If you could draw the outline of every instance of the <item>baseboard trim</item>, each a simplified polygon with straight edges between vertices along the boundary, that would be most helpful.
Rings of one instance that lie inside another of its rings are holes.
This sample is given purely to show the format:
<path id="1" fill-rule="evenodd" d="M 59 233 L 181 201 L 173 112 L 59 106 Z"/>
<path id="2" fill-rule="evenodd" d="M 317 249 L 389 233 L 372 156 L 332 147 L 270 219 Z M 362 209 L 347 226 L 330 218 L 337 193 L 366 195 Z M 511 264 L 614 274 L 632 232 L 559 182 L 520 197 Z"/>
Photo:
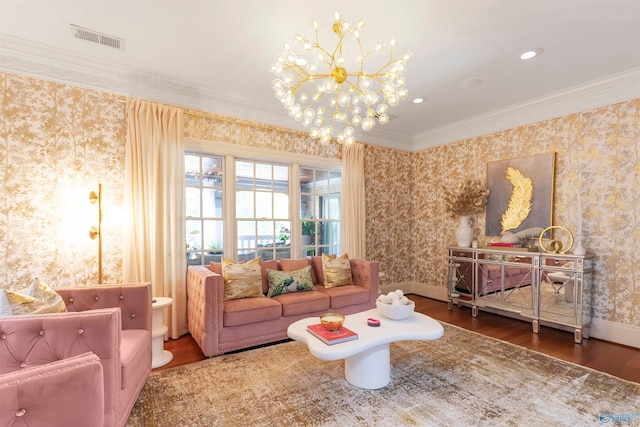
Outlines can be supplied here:
<path id="1" fill-rule="evenodd" d="M 592 337 L 636 348 L 640 348 L 640 327 L 603 320 L 593 318 L 589 330 L 589 336 Z M 447 287 L 429 285 L 429 284 L 417 282 L 401 282 L 381 287 L 381 293 L 386 293 L 393 290 L 402 289 L 406 293 L 412 293 L 417 295 L 442 301 L 448 301 Z"/>
<path id="2" fill-rule="evenodd" d="M 379 287 L 380 294 L 386 294 L 390 292 L 398 289 L 402 290 L 406 294 L 413 293 L 412 289 L 413 287 L 413 282 L 397 282 L 399 283 L 394 283 Z"/>
<path id="3" fill-rule="evenodd" d="M 425 297 L 442 301 L 448 301 L 447 287 L 430 285 L 425 283 L 413 282 L 411 288 L 411 293 L 413 293 Z"/>
<path id="4" fill-rule="evenodd" d="M 413 281 L 407 281 L 405 282 L 399 282 L 385 285 L 379 287 L 380 294 L 387 294 L 388 292 L 400 289 L 406 294 L 412 293 L 421 296 L 442 301 L 448 301 L 447 289 L 444 287 L 435 286 Z"/>
<path id="5" fill-rule="evenodd" d="M 622 324 L 598 319 L 592 319 L 590 330 L 590 336 L 596 338 L 636 348 L 640 348 L 640 328 L 635 326 Z"/>

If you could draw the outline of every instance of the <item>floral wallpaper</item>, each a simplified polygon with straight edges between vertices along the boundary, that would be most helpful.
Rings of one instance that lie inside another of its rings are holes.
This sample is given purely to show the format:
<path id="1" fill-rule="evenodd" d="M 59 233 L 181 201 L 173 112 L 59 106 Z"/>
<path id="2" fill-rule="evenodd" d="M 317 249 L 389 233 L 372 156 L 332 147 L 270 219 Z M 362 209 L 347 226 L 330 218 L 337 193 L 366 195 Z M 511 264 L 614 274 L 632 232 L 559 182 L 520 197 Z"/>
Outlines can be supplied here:
<path id="1" fill-rule="evenodd" d="M 368 146 L 366 165 L 367 199 L 367 221 L 370 232 L 367 238 L 368 257 L 381 261 L 385 282 L 392 283 L 411 281 L 446 287 L 447 246 L 455 244 L 454 232 L 458 219 L 447 217 L 442 204 L 442 188 L 455 185 L 466 179 L 476 179 L 486 183 L 486 162 L 556 152 L 554 223 L 575 231 L 577 224 L 577 196 L 581 195 L 585 244 L 588 251 L 595 254 L 594 318 L 640 327 L 640 232 L 640 98 L 588 111 L 411 153 L 385 148 Z M 484 236 L 485 216 L 477 215 L 476 235 L 482 245 L 498 239 Z"/>
<path id="2" fill-rule="evenodd" d="M 322 144 L 310 138 L 307 133 L 299 131 L 280 129 L 255 123 L 248 123 L 227 118 L 218 119 L 214 116 L 191 114 L 185 114 L 185 137 L 209 141 L 220 142 L 281 151 L 286 151 L 308 155 L 335 158 L 341 158 L 340 144 L 334 142 L 327 144 Z"/>
<path id="3" fill-rule="evenodd" d="M 380 261 L 384 284 L 417 282 L 446 287 L 446 247 L 453 244 L 457 220 L 446 215 L 441 204 L 442 187 L 455 185 L 466 178 L 486 180 L 486 162 L 552 152 L 557 152 L 554 223 L 575 230 L 577 197 L 581 194 L 586 249 L 596 254 L 594 318 L 640 327 L 640 274 L 635 266 L 640 265 L 640 98 L 592 110 L 414 152 L 367 144 L 365 152 L 365 171 L 367 226 L 367 258 Z M 0 160 L 3 166 L 0 176 L 0 287 L 24 288 L 37 276 L 53 286 L 93 284 L 97 282 L 97 242 L 88 239 L 88 227 L 97 224 L 97 208 L 88 203 L 88 193 L 102 183 L 104 209 L 122 206 L 126 128 L 125 105 L 117 95 L 0 72 Z M 342 155 L 339 144 L 322 145 L 309 139 L 304 133 L 193 113 L 185 115 L 185 137 L 338 158 Z M 121 281 L 121 226 L 108 224 L 105 211 L 103 257 L 104 283 Z M 476 234 L 483 245 L 484 215 L 477 215 Z"/>
<path id="4" fill-rule="evenodd" d="M 126 133 L 126 104 L 118 95 L 13 74 L 0 72 L 0 160 L 3 166 L 0 176 L 0 288 L 25 289 L 37 276 L 53 287 L 98 284 L 98 241 L 89 239 L 89 227 L 98 225 L 98 208 L 89 203 L 89 192 L 98 190 L 98 184 L 103 183 L 103 283 L 116 283 L 122 281 L 122 226 L 110 222 L 110 208 L 122 208 Z M 185 136 L 202 139 L 329 157 L 341 157 L 340 145 L 336 143 L 323 145 L 311 140 L 306 133 L 284 130 L 259 124 L 252 124 L 230 118 L 217 119 L 196 113 L 185 115 Z"/>
<path id="5" fill-rule="evenodd" d="M 98 184 L 103 183 L 103 207 L 121 206 L 124 174 L 125 107 L 114 95 L 7 73 L 0 73 L 0 159 L 2 166 L 0 173 L 0 287 L 23 289 L 36 277 L 53 286 L 98 283 L 98 243 L 89 239 L 89 227 L 98 225 L 98 207 L 89 203 L 89 191 L 98 191 Z M 120 227 L 103 225 L 104 283 L 120 281 L 122 276 L 121 263 L 122 240 Z"/>

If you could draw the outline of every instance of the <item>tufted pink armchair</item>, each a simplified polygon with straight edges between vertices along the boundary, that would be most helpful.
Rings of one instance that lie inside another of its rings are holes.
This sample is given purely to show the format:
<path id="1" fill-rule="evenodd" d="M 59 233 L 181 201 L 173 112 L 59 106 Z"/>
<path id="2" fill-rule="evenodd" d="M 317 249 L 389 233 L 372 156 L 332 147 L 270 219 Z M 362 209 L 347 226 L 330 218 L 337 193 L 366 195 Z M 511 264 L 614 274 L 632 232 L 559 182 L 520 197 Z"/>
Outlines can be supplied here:
<path id="1" fill-rule="evenodd" d="M 63 426 L 67 427 L 79 425 L 88 426 L 102 426 L 104 422 L 104 392 L 102 367 L 99 358 L 93 352 L 42 365 L 29 367 L 0 376 L 0 426 Z"/>
<path id="2" fill-rule="evenodd" d="M 132 408 L 151 371 L 151 330 L 152 312 L 150 283 L 145 284 L 107 285 L 61 289 L 55 289 L 63 298 L 69 312 L 65 313 L 32 316 L 28 315 L 0 318 L 0 388 L 12 383 L 11 376 L 19 375 L 21 371 L 42 367 L 45 371 L 59 361 L 90 353 L 98 357 L 102 370 L 102 377 L 104 410 L 102 423 L 97 419 L 89 420 L 84 417 L 91 411 L 83 412 L 78 418 L 79 425 L 124 426 Z M 55 415 L 64 410 L 59 402 L 51 411 L 51 418 L 44 424 L 32 422 L 26 423 L 29 415 L 43 405 L 47 405 L 48 393 L 18 395 L 18 410 L 5 412 L 4 403 L 0 404 L 0 425 L 58 425 Z M 64 394 L 70 409 L 75 407 L 74 394 L 64 388 L 65 382 L 57 382 L 56 377 L 51 375 L 48 390 L 54 394 Z M 87 376 L 86 392 L 95 386 L 91 376 Z M 12 422 L 4 416 L 14 417 Z"/>

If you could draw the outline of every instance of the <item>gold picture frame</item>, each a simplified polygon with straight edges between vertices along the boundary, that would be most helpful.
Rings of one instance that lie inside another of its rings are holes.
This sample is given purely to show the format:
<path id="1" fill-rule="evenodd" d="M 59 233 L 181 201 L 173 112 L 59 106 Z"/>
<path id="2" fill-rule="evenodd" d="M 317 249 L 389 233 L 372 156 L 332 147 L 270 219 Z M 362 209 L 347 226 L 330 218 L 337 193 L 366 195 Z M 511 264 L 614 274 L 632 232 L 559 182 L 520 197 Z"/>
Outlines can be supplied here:
<path id="1" fill-rule="evenodd" d="M 555 168 L 556 152 L 506 160 L 487 162 L 487 185 L 490 191 L 486 207 L 486 220 L 485 235 L 490 236 L 500 236 L 505 231 L 516 232 L 531 228 L 538 227 L 545 229 L 553 225 L 553 207 L 555 184 Z"/>

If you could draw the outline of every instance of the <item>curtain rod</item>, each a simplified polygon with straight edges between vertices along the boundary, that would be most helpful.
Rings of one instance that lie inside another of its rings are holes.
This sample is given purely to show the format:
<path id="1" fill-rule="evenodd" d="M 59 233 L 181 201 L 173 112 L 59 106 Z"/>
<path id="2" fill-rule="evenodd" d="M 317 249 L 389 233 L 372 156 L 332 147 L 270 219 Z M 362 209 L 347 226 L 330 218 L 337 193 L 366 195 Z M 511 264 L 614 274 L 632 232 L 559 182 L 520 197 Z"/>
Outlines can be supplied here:
<path id="1" fill-rule="evenodd" d="M 278 126 L 272 125 L 226 116 L 195 110 L 172 104 L 168 104 L 156 101 L 147 101 L 150 102 L 155 102 L 182 109 L 183 113 L 194 117 L 198 117 L 212 119 L 229 123 L 249 126 L 265 130 L 285 132 L 300 136 L 308 136 L 308 132 L 280 127 Z M 123 103 L 127 103 L 127 97 L 122 95 L 118 95 L 117 100 Z"/>

